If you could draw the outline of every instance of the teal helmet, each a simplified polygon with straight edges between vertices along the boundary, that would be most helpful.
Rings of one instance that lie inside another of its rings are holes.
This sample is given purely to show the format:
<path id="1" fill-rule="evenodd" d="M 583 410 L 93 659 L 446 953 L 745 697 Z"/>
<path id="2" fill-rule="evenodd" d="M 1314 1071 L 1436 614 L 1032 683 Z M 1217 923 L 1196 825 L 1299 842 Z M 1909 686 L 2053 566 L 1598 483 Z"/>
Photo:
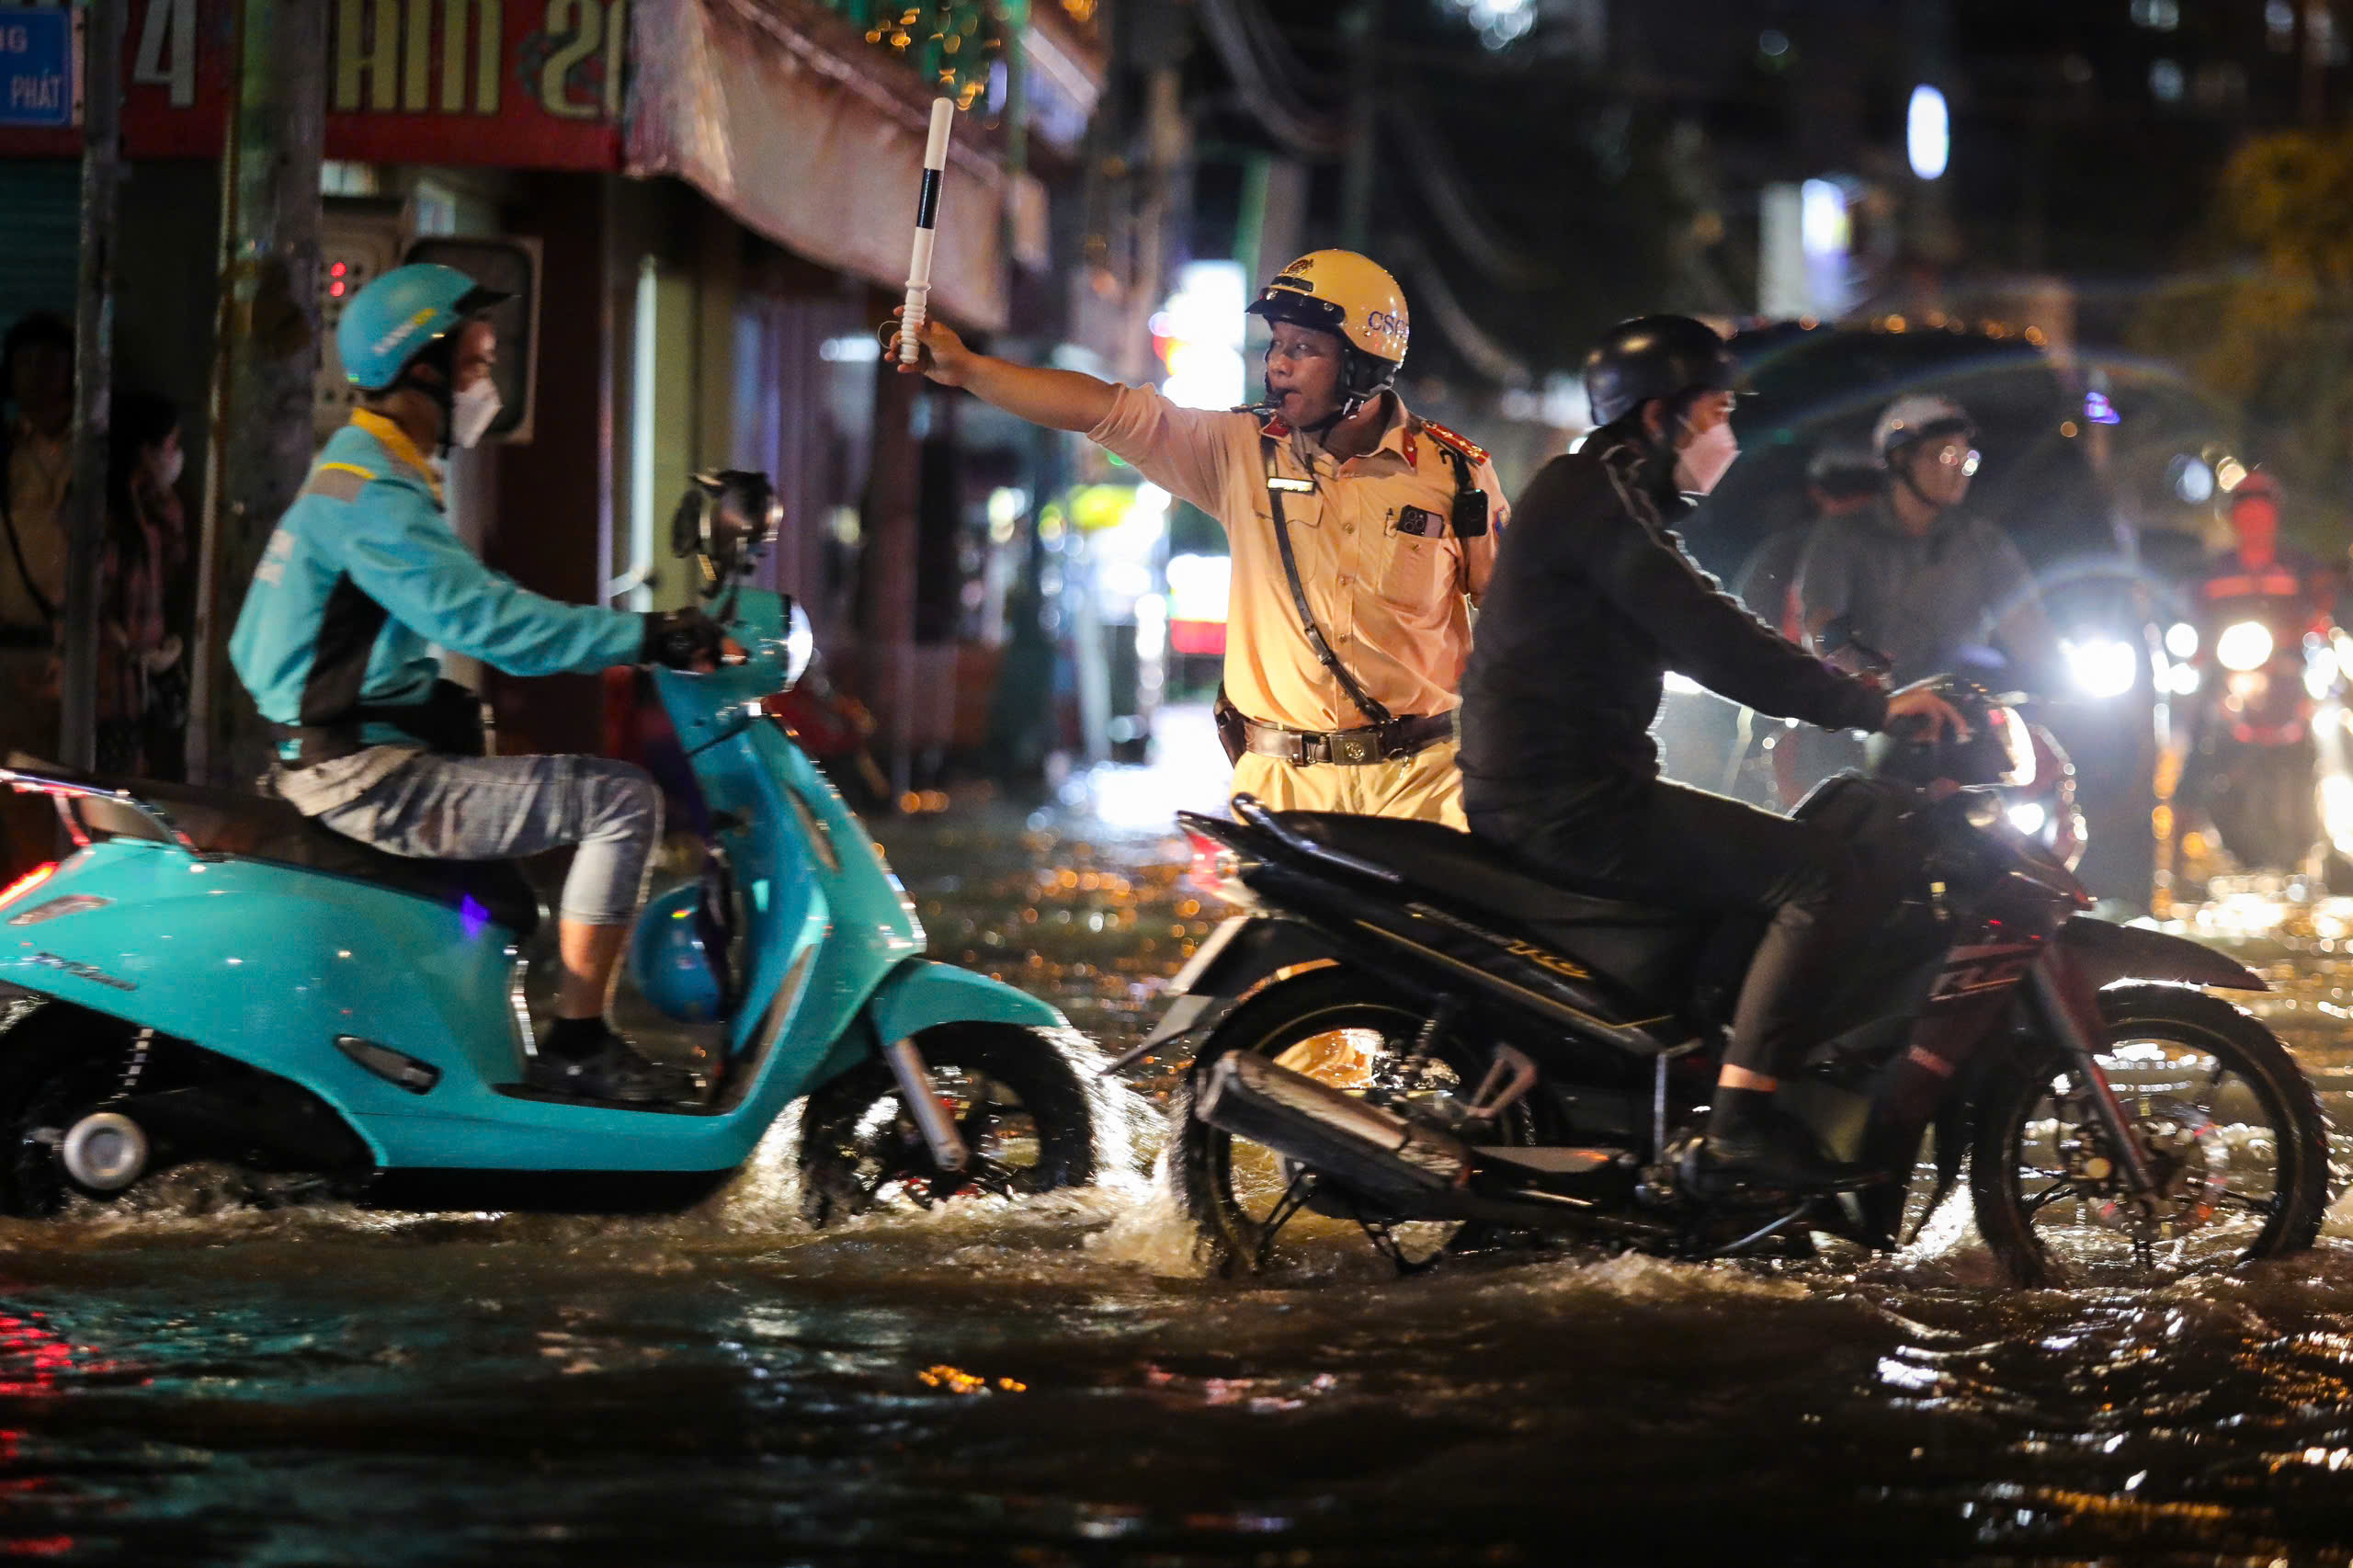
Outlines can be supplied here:
<path id="1" fill-rule="evenodd" d="M 399 381 L 405 369 L 421 354 L 437 345 L 475 313 L 510 297 L 505 292 L 483 287 L 462 272 L 437 264 L 412 264 L 387 271 L 352 296 L 343 309 L 336 329 L 337 347 L 346 376 L 351 384 L 369 392 L 387 391 Z"/>

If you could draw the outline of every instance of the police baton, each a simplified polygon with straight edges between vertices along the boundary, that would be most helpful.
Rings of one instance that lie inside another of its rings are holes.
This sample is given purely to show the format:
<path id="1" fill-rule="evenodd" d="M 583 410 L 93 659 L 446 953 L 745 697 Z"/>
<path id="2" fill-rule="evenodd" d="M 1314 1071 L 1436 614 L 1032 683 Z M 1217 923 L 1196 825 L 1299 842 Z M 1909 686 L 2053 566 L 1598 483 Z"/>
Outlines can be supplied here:
<path id="1" fill-rule="evenodd" d="M 913 365 L 920 360 L 922 331 L 926 320 L 938 201 L 956 102 L 945 97 L 933 100 L 900 328 L 899 355 L 901 364 Z"/>

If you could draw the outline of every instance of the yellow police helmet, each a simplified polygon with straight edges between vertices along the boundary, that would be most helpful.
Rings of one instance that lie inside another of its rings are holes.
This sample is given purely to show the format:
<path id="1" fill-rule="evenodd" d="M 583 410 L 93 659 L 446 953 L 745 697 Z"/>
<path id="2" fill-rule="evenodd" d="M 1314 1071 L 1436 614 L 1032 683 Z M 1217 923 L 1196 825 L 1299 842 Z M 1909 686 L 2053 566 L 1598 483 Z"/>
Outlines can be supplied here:
<path id="1" fill-rule="evenodd" d="M 1288 264 L 1261 291 L 1248 313 L 1336 332 L 1356 350 L 1385 362 L 1392 371 L 1405 358 L 1410 328 L 1409 316 L 1403 291 L 1390 272 L 1359 254 L 1328 248 L 1310 253 Z"/>

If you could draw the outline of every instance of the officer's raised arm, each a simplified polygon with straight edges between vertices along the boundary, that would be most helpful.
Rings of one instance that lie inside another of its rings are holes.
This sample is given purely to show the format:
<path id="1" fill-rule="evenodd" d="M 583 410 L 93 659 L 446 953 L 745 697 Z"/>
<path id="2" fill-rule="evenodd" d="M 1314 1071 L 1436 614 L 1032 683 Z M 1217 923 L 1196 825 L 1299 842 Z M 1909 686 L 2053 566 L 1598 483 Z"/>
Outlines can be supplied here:
<path id="1" fill-rule="evenodd" d="M 927 320 L 918 331 L 922 352 L 915 364 L 898 364 L 900 335 L 894 328 L 884 356 L 901 374 L 921 373 L 938 384 L 968 390 L 986 403 L 1034 424 L 1081 433 L 1095 429 L 1110 413 L 1119 387 L 1082 372 L 1023 365 L 972 351 L 953 330 L 935 320 Z"/>

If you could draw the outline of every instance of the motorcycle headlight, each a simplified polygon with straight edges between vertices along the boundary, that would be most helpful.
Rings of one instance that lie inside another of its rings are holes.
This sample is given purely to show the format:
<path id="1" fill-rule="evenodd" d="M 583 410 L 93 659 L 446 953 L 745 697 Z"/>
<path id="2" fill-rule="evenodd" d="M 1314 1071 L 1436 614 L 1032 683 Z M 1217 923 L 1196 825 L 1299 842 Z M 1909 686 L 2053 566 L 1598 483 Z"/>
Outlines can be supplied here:
<path id="1" fill-rule="evenodd" d="M 2048 821 L 2048 814 L 2043 805 L 2037 801 L 2028 801 L 2008 807 L 2007 817 L 2012 826 L 2024 836 L 2032 837 L 2042 832 Z"/>
<path id="2" fill-rule="evenodd" d="M 2258 621 L 2242 621 L 2224 628 L 2215 641 L 2215 657 L 2227 669 L 2242 672 L 2254 671 L 2263 666 L 2273 654 L 2274 641 L 2268 629 Z"/>
<path id="3" fill-rule="evenodd" d="M 2099 700 L 2120 697 L 2133 688 L 2138 659 L 2131 645 L 2112 638 L 2095 638 L 2081 642 L 2068 642 L 2063 646 L 2072 679 L 2086 695 Z"/>
<path id="4" fill-rule="evenodd" d="M 1986 722 L 1992 737 L 1998 745 L 2005 759 L 2005 770 L 1991 782 L 2008 787 L 2030 786 L 2036 781 L 2037 768 L 2034 746 L 2026 724 L 2012 707 L 1997 706 L 1987 710 Z"/>

